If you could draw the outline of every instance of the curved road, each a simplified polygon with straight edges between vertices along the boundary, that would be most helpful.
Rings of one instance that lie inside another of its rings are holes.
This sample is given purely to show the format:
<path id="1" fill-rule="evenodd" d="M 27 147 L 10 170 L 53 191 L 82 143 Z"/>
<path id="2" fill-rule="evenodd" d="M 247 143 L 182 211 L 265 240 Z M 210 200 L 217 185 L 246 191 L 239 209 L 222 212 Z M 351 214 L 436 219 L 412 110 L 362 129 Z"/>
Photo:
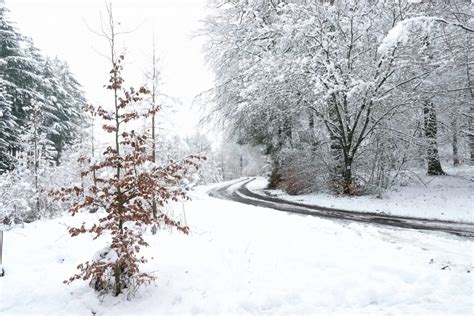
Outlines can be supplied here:
<path id="1" fill-rule="evenodd" d="M 246 179 L 215 188 L 208 192 L 210 196 L 256 206 L 270 208 L 280 211 L 346 221 L 352 221 L 372 224 L 410 229 L 429 231 L 442 232 L 470 238 L 474 238 L 474 224 L 451 221 L 418 218 L 402 216 L 396 216 L 374 213 L 351 211 L 305 204 L 288 201 L 269 196 L 261 195 L 251 191 L 247 188 L 247 184 L 256 179 Z"/>

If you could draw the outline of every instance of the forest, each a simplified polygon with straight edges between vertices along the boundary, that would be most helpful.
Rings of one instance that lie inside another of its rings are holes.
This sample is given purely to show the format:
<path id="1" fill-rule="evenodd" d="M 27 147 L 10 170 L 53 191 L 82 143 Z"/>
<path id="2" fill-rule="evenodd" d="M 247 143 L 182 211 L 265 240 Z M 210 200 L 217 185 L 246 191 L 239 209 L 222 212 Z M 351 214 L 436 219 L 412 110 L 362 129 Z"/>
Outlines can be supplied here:
<path id="1" fill-rule="evenodd" d="M 214 314 L 237 315 L 416 314 L 469 315 L 473 312 L 474 190 L 474 11 L 472 0 L 206 0 L 190 1 L 113 0 L 100 3 L 74 0 L 61 4 L 48 0 L 35 4 L 28 0 L 0 0 L 0 314 L 5 315 L 165 315 Z M 65 54 L 64 46 L 76 44 L 74 54 Z M 38 9 L 37 17 L 28 13 L 29 7 Z M 80 31 L 88 34 L 89 41 L 83 43 Z M 48 23 L 39 26 L 43 12 Z M 197 60 L 202 64 L 195 68 L 188 67 Z M 212 78 L 207 89 L 204 78 Z"/>
<path id="2" fill-rule="evenodd" d="M 404 170 L 415 167 L 424 167 L 429 175 L 444 175 L 441 162 L 456 165 L 474 162 L 473 97 L 473 31 L 469 24 L 472 18 L 471 1 L 237 1 L 224 3 L 206 21 L 208 59 L 216 75 L 215 105 L 211 110 L 221 121 L 231 125 L 239 143 L 263 146 L 272 163 L 272 179 L 270 185 L 294 194 L 330 188 L 339 193 L 354 194 L 388 188 Z"/>

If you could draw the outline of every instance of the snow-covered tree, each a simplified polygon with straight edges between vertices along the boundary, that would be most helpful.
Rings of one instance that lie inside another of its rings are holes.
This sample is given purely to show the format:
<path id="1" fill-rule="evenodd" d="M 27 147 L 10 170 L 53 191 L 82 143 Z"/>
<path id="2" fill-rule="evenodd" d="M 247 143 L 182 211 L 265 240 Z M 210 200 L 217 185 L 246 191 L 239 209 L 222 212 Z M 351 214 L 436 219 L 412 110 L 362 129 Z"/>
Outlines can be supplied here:
<path id="1" fill-rule="evenodd" d="M 6 84 L 0 75 L 0 173 L 4 170 L 8 170 L 12 163 L 12 158 L 10 152 L 11 148 L 10 147 L 15 139 L 15 131 L 18 127 L 15 118 L 12 114 L 11 107 L 11 101 L 7 93 L 5 88 Z"/>
<path id="2" fill-rule="evenodd" d="M 59 163 L 60 157 L 64 147 L 78 141 L 77 138 L 82 113 L 80 108 L 85 104 L 85 100 L 81 92 L 81 88 L 69 70 L 67 65 L 57 59 L 52 60 L 46 57 L 42 71 L 43 83 L 41 88 L 45 104 L 47 104 L 45 123 L 48 128 L 48 137 L 54 144 L 57 154 L 55 158 L 56 163 Z"/>
<path id="3" fill-rule="evenodd" d="M 320 179 L 313 175 L 324 174 L 320 181 L 344 193 L 357 193 L 358 187 L 388 182 L 375 175 L 368 161 L 377 161 L 379 173 L 395 172 L 408 161 L 421 159 L 414 153 L 424 149 L 421 158 L 427 161 L 430 175 L 442 173 L 437 152 L 440 130 L 436 126 L 440 117 L 438 109 L 441 103 L 446 104 L 452 95 L 443 94 L 443 101 L 438 100 L 442 95 L 428 92 L 450 89 L 448 76 L 436 77 L 443 72 L 455 77 L 450 60 L 455 56 L 441 41 L 442 35 L 428 33 L 421 28 L 407 45 L 392 39 L 394 27 L 408 21 L 427 21 L 421 17 L 428 8 L 439 12 L 443 10 L 442 1 L 428 4 L 410 1 L 305 1 L 293 0 L 283 1 L 256 0 L 224 2 L 210 1 L 213 10 L 206 22 L 208 60 L 216 74 L 212 113 L 232 128 L 241 143 L 264 145 L 274 164 L 274 180 L 283 177 Z M 437 23 L 444 26 L 436 31 L 449 30 L 449 37 L 459 36 L 452 23 Z M 397 147 L 407 155 L 386 155 Z M 389 144 L 380 141 L 391 139 Z"/>
<path id="4" fill-rule="evenodd" d="M 81 114 L 80 107 L 85 101 L 80 86 L 74 78 L 66 64 L 55 59 L 44 58 L 41 53 L 34 45 L 32 40 L 20 34 L 9 17 L 9 13 L 3 3 L 0 6 L 0 108 L 3 118 L 0 126 L 9 126 L 10 128 L 0 135 L 0 171 L 14 168 L 14 157 L 19 154 L 21 132 L 28 122 L 28 109 L 37 101 L 43 104 L 42 108 L 45 126 L 48 126 L 48 139 L 54 142 L 57 153 L 55 159 L 58 163 L 63 147 L 72 144 L 76 136 Z"/>
<path id="5" fill-rule="evenodd" d="M 15 169 L 0 175 L 0 190 L 3 200 L 2 207 L 3 211 L 1 216 L 5 222 L 11 224 L 15 222 L 30 222 L 53 214 L 59 211 L 58 207 L 49 196 L 49 192 L 59 180 L 55 178 L 54 161 L 54 157 L 56 154 L 53 143 L 47 138 L 47 134 L 44 123 L 43 111 L 41 102 L 35 101 L 31 107 L 27 109 L 27 118 L 28 122 L 20 136 L 20 144 L 18 148 L 18 153 L 15 159 Z"/>
<path id="6" fill-rule="evenodd" d="M 18 32 L 9 18 L 9 13 L 3 2 L 0 5 L 0 79 L 2 122 L 2 126 L 17 126 L 25 116 L 22 106 L 29 104 L 25 101 L 32 97 L 32 91 L 28 85 L 35 76 L 31 71 L 32 67 L 32 61 L 26 55 L 21 46 L 23 38 Z M 17 129 L 12 129 L 4 134 L 0 134 L 2 141 L 0 157 L 3 170 L 11 168 L 11 156 L 15 154 L 16 146 L 18 146 L 19 136 Z"/>
<path id="7" fill-rule="evenodd" d="M 404 75 L 417 76 L 411 83 L 410 88 L 417 94 L 413 94 L 423 103 L 418 107 L 423 108 L 425 132 L 425 142 L 423 146 L 427 149 L 428 174 L 443 174 L 438 155 L 438 142 L 451 143 L 452 147 L 452 159 L 455 165 L 459 164 L 466 138 L 469 134 L 469 112 L 474 100 L 471 93 L 470 73 L 472 66 L 469 61 L 469 57 L 472 53 L 472 45 L 469 40 L 472 36 L 471 32 L 465 28 L 458 26 L 472 24 L 472 17 L 469 13 L 470 4 L 465 1 L 432 1 L 413 4 L 409 13 L 390 30 L 381 45 L 381 51 L 385 50 L 389 47 L 397 51 L 398 63 L 409 64 Z M 449 127 L 441 129 L 437 127 L 441 124 Z M 443 137 L 446 130 L 449 137 Z M 458 22 L 445 22 L 454 19 Z"/>

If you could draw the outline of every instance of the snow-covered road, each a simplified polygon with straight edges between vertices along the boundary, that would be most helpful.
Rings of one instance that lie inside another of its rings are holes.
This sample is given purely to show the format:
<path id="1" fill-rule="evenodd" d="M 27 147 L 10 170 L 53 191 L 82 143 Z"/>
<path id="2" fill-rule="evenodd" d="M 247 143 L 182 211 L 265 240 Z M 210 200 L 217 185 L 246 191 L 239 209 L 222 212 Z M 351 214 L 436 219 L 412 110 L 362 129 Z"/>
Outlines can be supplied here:
<path id="1" fill-rule="evenodd" d="M 67 217 L 34 223 L 5 233 L 4 264 L 8 274 L 0 280 L 0 315 L 36 314 L 49 315 L 108 315 L 233 314 L 317 314 L 340 313 L 399 314 L 406 313 L 430 315 L 452 313 L 470 315 L 474 314 L 473 291 L 474 242 L 470 240 L 440 233 L 427 233 L 376 226 L 360 223 L 343 223 L 319 218 L 295 215 L 208 197 L 205 193 L 209 188 L 196 192 L 192 202 L 185 204 L 186 219 L 191 228 L 189 237 L 175 232 L 163 231 L 156 236 L 147 236 L 151 246 L 142 253 L 152 258 L 143 268 L 147 271 L 153 271 L 158 278 L 156 284 L 142 288 L 133 301 L 110 297 L 99 298 L 84 282 L 79 281 L 69 286 L 61 282 L 75 272 L 76 265 L 91 258 L 95 251 L 104 246 L 105 238 L 93 241 L 87 236 L 69 238 L 65 225 L 95 219 L 96 214 L 83 214 L 75 218 Z"/>
<path id="2" fill-rule="evenodd" d="M 270 208 L 275 210 L 304 215 L 308 215 L 336 220 L 351 221 L 370 224 L 428 231 L 443 232 L 469 238 L 474 238 L 474 223 L 470 222 L 463 222 L 435 219 L 430 219 L 418 217 L 402 216 L 366 211 L 353 211 L 302 203 L 270 196 L 263 193 L 261 189 L 256 191 L 249 189 L 250 186 L 256 188 L 263 187 L 261 179 L 249 178 L 243 178 L 241 180 L 213 188 L 209 193 L 211 196 L 250 205 Z"/>

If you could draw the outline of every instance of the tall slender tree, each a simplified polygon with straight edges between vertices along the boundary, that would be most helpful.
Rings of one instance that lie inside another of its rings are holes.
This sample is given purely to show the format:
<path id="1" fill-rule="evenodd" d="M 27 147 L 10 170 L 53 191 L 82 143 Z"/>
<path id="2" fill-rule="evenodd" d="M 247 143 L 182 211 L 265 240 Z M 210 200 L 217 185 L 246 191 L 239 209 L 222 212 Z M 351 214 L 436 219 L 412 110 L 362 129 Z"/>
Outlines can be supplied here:
<path id="1" fill-rule="evenodd" d="M 66 283 L 79 279 L 91 280 L 91 284 L 96 290 L 112 292 L 116 297 L 126 289 L 131 296 L 137 287 L 155 278 L 151 275 L 140 271 L 140 264 L 146 262 L 145 258 L 138 255 L 140 248 L 148 245 L 143 236 L 143 227 L 151 225 L 174 227 L 187 235 L 189 228 L 160 210 L 153 214 L 153 201 L 162 209 L 167 202 L 188 199 L 185 191 L 179 184 L 189 169 L 197 166 L 195 160 L 200 157 L 189 156 L 180 162 L 173 162 L 163 165 L 153 163 L 147 147 L 147 137 L 127 128 L 129 123 L 142 117 L 138 105 L 149 92 L 144 86 L 138 89 L 124 89 L 124 80 L 121 75 L 124 56 L 116 52 L 117 31 L 111 6 L 107 5 L 108 19 L 102 35 L 108 40 L 112 68 L 106 89 L 112 93 L 112 106 L 110 111 L 102 107 L 92 108 L 105 123 L 102 128 L 112 136 L 112 141 L 103 154 L 103 160 L 92 163 L 89 169 L 82 173 L 85 176 L 97 171 L 97 183 L 85 188 L 75 187 L 64 188 L 54 194 L 58 199 L 74 201 L 69 211 L 74 215 L 83 210 L 98 208 L 100 216 L 98 223 L 69 229 L 70 235 L 75 236 L 85 233 L 93 234 L 96 238 L 106 232 L 110 233 L 111 238 L 106 249 L 98 253 L 92 261 L 88 261 L 78 266 L 80 272 L 69 279 Z"/>

